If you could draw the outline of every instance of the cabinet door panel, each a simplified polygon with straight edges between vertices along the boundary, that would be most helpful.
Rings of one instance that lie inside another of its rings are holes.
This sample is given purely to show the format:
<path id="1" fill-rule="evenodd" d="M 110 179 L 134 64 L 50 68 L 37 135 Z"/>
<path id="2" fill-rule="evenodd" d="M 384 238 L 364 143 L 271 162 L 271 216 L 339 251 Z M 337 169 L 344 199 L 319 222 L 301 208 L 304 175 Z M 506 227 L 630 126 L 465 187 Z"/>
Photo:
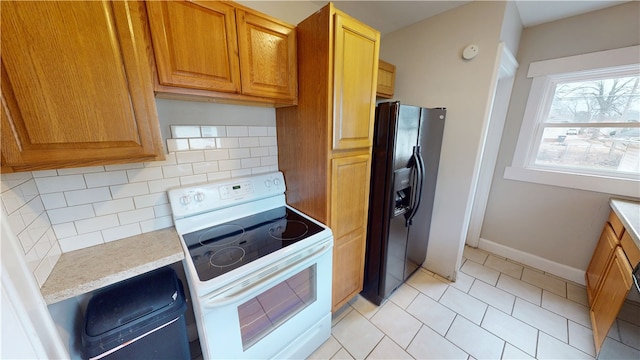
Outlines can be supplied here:
<path id="1" fill-rule="evenodd" d="M 597 294 L 590 311 L 590 314 L 596 351 L 598 353 L 608 332 L 623 304 L 632 284 L 632 270 L 624 253 L 621 247 L 616 247 L 615 254 L 607 269 L 603 283 Z"/>
<path id="2" fill-rule="evenodd" d="M 158 73 L 158 81 L 163 85 L 226 92 L 240 92 L 240 73 L 234 7 L 223 2 L 211 1 L 151 1 L 147 4 Z"/>
<path id="3" fill-rule="evenodd" d="M 144 8 L 134 2 L 2 2 L 2 93 L 3 101 L 2 132 L 4 166 L 32 166 L 36 168 L 51 168 L 53 163 L 77 164 L 117 159 L 149 159 L 160 154 L 159 133 L 148 60 L 145 56 Z"/>
<path id="4" fill-rule="evenodd" d="M 395 73 L 396 69 L 395 65 L 379 60 L 378 74 L 377 93 L 377 97 L 388 98 L 392 98 L 394 94 L 395 80 Z"/>
<path id="5" fill-rule="evenodd" d="M 591 260 L 586 272 L 587 293 L 590 304 L 592 304 L 597 290 L 600 285 L 609 261 L 613 258 L 615 249 L 618 244 L 617 238 L 612 228 L 606 223 L 605 223 L 601 236 L 594 251 L 594 255 Z"/>
<path id="6" fill-rule="evenodd" d="M 248 95 L 287 99 L 294 99 L 297 94 L 297 69 L 295 28 L 271 20 L 242 10 L 236 9 L 238 36 L 238 44 L 240 51 L 240 65 L 242 77 L 242 93 Z"/>
<path id="7" fill-rule="evenodd" d="M 334 235 L 334 268 L 333 305 L 334 311 L 362 290 L 364 269 L 367 216 L 369 194 L 370 157 L 365 155 L 332 159 L 332 191 L 330 225 Z"/>
<path id="8" fill-rule="evenodd" d="M 368 147 L 372 145 L 373 131 L 373 120 L 375 109 L 375 101 L 378 67 L 379 37 L 378 32 L 340 13 L 336 13 L 335 18 L 334 75 L 333 149 L 351 149 Z"/>

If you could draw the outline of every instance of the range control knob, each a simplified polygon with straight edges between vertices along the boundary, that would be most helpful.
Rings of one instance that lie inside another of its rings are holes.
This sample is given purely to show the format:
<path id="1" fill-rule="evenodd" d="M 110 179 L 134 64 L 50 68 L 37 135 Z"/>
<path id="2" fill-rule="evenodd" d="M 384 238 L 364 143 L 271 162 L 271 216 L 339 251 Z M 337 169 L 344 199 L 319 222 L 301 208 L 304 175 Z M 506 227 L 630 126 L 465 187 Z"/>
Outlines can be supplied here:
<path id="1" fill-rule="evenodd" d="M 179 200 L 182 205 L 188 205 L 191 201 L 191 197 L 188 195 L 182 195 Z"/>
<path id="2" fill-rule="evenodd" d="M 265 185 L 268 189 L 269 188 L 272 186 L 272 181 L 270 179 L 266 179 L 268 180 L 265 180 Z"/>
<path id="3" fill-rule="evenodd" d="M 280 180 L 276 178 L 276 179 L 273 180 L 273 184 L 277 186 L 280 186 Z"/>
<path id="4" fill-rule="evenodd" d="M 205 194 L 201 192 L 197 192 L 194 196 L 194 198 L 197 202 L 201 202 L 202 201 L 205 199 Z"/>

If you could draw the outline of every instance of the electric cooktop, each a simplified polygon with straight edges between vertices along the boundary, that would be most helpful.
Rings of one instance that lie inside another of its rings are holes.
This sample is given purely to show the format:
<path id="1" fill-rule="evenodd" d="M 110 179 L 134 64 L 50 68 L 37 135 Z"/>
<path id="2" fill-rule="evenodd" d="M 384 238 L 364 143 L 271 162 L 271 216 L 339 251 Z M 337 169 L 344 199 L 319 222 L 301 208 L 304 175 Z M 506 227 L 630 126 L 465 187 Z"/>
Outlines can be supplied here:
<path id="1" fill-rule="evenodd" d="M 287 207 L 283 206 L 208 228 L 185 234 L 183 236 L 199 278 L 202 281 L 207 281 L 244 265 L 271 253 L 321 232 L 323 228 Z"/>

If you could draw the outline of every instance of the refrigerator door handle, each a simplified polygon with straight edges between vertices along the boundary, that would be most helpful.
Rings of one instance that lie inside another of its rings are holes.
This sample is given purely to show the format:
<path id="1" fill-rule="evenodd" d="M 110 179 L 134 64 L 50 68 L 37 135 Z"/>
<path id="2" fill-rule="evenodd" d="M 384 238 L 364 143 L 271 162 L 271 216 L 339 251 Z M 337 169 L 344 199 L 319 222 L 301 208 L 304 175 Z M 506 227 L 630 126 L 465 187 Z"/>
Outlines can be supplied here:
<path id="1" fill-rule="evenodd" d="M 413 191 L 414 197 L 412 201 L 411 211 L 406 215 L 406 222 L 405 226 L 409 227 L 408 226 L 412 225 L 412 221 L 420 205 L 422 197 L 423 186 L 424 178 L 424 171 L 425 167 L 423 159 L 421 153 L 421 146 L 414 146 L 413 157 L 414 161 L 413 161 L 416 171 L 416 180 L 413 185 L 418 187 L 417 191 Z"/>

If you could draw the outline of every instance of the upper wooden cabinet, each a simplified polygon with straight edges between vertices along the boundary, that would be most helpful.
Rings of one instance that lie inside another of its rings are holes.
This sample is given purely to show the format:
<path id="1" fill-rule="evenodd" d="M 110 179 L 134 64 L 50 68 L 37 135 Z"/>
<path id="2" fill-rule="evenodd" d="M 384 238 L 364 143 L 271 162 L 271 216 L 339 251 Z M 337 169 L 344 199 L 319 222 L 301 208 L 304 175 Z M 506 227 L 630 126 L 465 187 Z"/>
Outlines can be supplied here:
<path id="1" fill-rule="evenodd" d="M 214 98 L 229 102 L 270 104 L 276 106 L 294 105 L 297 99 L 297 76 L 295 27 L 231 2 L 217 1 L 149 1 L 147 4 L 157 70 L 157 83 L 155 88 L 160 96 L 195 99 Z"/>
<path id="2" fill-rule="evenodd" d="M 378 78 L 377 87 L 377 97 L 386 98 L 393 98 L 394 93 L 395 81 L 396 69 L 395 65 L 386 62 L 382 60 L 379 60 Z"/>
<path id="3" fill-rule="evenodd" d="M 330 3 L 297 25 L 299 88 L 298 106 L 277 108 L 276 113 L 279 169 L 283 172 L 287 183 L 287 203 L 328 225 L 334 231 L 332 309 L 337 310 L 362 291 L 363 281 L 369 195 L 370 173 L 379 46 L 379 32 L 348 16 Z"/>
<path id="4" fill-rule="evenodd" d="M 2 116 L 2 171 L 19 171 L 154 160 L 164 158 L 154 99 L 152 73 L 147 53 L 150 49 L 144 4 L 136 2 L 104 1 L 58 2 L 3 1 L 1 24 Z"/>

